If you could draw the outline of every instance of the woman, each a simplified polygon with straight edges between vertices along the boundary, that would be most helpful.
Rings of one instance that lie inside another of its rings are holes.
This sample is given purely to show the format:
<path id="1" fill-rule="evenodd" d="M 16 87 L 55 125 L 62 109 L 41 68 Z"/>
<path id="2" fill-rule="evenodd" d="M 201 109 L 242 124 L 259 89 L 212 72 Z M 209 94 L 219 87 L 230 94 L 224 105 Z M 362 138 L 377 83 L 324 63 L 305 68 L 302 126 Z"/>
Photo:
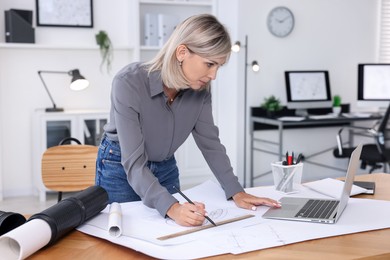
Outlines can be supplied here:
<path id="1" fill-rule="evenodd" d="M 188 203 L 180 204 L 171 194 L 176 193 L 174 186 L 179 187 L 179 173 L 173 153 L 180 147 L 191 133 L 209 165 L 225 192 L 227 200 L 232 198 L 239 207 L 255 210 L 257 205 L 280 206 L 276 201 L 266 198 L 259 198 L 245 193 L 234 174 L 225 150 L 218 137 L 218 129 L 213 122 L 211 103 L 211 94 L 208 89 L 211 80 L 216 78 L 217 71 L 229 58 L 231 47 L 230 35 L 214 16 L 205 14 L 190 17 L 180 24 L 154 59 L 147 63 L 134 63 L 124 67 L 115 77 L 112 84 L 110 121 L 105 127 L 105 132 L 99 149 L 97 163 L 96 184 L 105 188 L 109 195 L 110 202 L 123 202 L 141 200 L 146 206 L 157 209 L 161 215 L 170 217 L 177 223 L 184 226 L 194 226 L 203 224 L 206 213 L 204 204 L 195 202 L 195 205 Z"/>

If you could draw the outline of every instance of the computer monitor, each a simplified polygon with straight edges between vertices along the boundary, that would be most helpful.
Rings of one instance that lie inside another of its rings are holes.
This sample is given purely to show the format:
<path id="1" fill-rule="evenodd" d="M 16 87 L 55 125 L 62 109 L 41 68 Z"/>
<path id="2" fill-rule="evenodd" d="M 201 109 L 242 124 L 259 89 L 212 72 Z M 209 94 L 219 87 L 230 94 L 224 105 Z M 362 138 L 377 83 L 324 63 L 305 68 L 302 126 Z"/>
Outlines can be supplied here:
<path id="1" fill-rule="evenodd" d="M 390 102 L 390 64 L 378 63 L 371 63 L 367 64 L 358 64 L 358 86 L 357 107 L 372 107 L 380 109 L 387 108 Z"/>
<path id="2" fill-rule="evenodd" d="M 285 71 L 285 75 L 287 98 L 287 107 L 290 109 L 296 109 L 296 114 L 299 115 L 304 116 L 308 115 L 307 109 L 312 108 L 332 108 L 332 99 L 330 87 L 329 76 L 328 71 L 316 70 L 314 71 Z"/>

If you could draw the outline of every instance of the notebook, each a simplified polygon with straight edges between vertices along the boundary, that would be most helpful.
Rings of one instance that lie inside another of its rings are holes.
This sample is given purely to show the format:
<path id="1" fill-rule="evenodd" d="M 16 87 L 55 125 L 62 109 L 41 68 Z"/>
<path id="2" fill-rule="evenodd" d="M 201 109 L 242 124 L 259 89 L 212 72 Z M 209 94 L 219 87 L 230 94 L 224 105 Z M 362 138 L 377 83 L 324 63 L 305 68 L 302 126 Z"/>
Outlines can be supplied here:
<path id="1" fill-rule="evenodd" d="M 360 155 L 362 148 L 362 143 L 356 147 L 351 156 L 340 200 L 309 198 L 287 197 L 282 197 L 280 201 L 283 207 L 279 208 L 270 208 L 264 213 L 263 218 L 277 219 L 301 221 L 323 223 L 336 223 L 347 205 L 351 191 L 355 175 L 359 166 Z"/>

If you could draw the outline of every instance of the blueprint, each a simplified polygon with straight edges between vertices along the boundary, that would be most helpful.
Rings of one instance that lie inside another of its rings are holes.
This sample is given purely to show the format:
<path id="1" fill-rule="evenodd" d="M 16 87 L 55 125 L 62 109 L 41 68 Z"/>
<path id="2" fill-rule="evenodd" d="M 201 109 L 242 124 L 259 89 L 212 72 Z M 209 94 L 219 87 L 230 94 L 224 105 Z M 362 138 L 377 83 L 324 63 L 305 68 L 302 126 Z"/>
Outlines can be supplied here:
<path id="1" fill-rule="evenodd" d="M 228 253 L 237 254 L 309 240 L 345 234 L 353 233 L 390 227 L 390 201 L 350 198 L 348 205 L 339 220 L 336 224 L 323 224 L 289 221 L 265 219 L 261 217 L 269 207 L 259 206 L 256 211 L 245 210 L 236 207 L 234 202 L 226 200 L 224 192 L 218 183 L 208 181 L 200 185 L 183 192 L 194 201 L 205 203 L 209 216 L 215 223 L 229 218 L 251 214 L 256 216 L 227 224 L 202 230 L 185 235 L 162 241 L 156 239 L 161 236 L 192 229 L 194 227 L 181 227 L 171 220 L 160 216 L 156 210 L 146 207 L 140 202 L 122 203 L 122 235 L 116 238 L 108 234 L 108 208 L 104 210 L 97 216 L 78 228 L 79 231 L 98 237 L 160 259 L 193 259 Z M 286 195 L 277 191 L 272 187 L 259 187 L 246 189 L 248 193 L 262 197 L 269 197 L 277 200 Z M 330 198 L 301 185 L 298 192 L 287 196 L 296 197 L 307 197 Z M 179 195 L 177 199 L 184 202 Z M 203 225 L 210 225 L 207 221 Z"/>

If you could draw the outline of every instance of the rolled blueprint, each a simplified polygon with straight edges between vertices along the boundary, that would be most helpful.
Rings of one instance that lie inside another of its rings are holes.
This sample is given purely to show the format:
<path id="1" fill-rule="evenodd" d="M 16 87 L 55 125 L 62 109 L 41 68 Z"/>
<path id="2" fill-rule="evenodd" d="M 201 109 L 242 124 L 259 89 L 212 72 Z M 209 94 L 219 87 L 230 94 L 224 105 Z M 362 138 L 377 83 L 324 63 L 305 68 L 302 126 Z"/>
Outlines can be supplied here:
<path id="1" fill-rule="evenodd" d="M 116 202 L 115 202 L 110 205 L 109 217 L 109 221 L 108 226 L 109 234 L 114 237 L 119 237 L 122 233 L 122 213 L 120 204 Z"/>
<path id="2" fill-rule="evenodd" d="M 22 215 L 18 213 L 0 211 L 0 236 L 6 233 L 23 224 L 26 222 L 26 218 Z"/>
<path id="3" fill-rule="evenodd" d="M 91 186 L 89 188 L 61 201 L 38 214 L 33 215 L 26 223 L 16 228 L 0 237 L 0 250 L 2 257 L 6 255 L 5 259 L 24 259 L 45 246 L 51 245 L 67 233 L 97 214 L 105 208 L 108 204 L 108 195 L 106 191 L 99 186 Z"/>
<path id="4" fill-rule="evenodd" d="M 51 231 L 50 227 L 44 220 L 38 219 L 33 220 L 29 221 L 17 228 L 16 228 L 0 237 L 0 247 L 1 257 L 11 260 L 16 259 L 23 259 L 29 256 L 37 251 L 49 243 L 51 236 Z"/>

